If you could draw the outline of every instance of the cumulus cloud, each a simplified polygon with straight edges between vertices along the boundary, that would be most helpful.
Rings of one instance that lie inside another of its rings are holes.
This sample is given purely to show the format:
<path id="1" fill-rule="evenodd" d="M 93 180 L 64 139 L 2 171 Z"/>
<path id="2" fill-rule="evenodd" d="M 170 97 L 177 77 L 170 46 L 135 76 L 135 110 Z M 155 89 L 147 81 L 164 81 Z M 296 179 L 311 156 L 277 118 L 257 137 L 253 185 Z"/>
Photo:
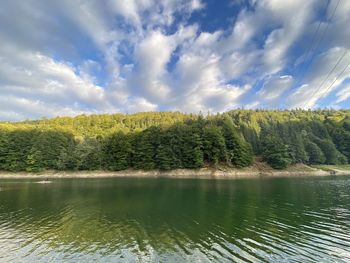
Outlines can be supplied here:
<path id="1" fill-rule="evenodd" d="M 24 52 L 16 54 L 14 50 L 7 50 L 7 53 L 0 48 L 1 55 L 0 72 L 0 95 L 3 99 L 7 98 L 9 104 L 0 103 L 4 112 L 9 110 L 18 112 L 19 116 L 23 115 L 32 116 L 37 118 L 41 115 L 48 116 L 82 113 L 83 111 L 94 112 L 114 111 L 110 103 L 103 88 L 96 85 L 89 79 L 80 76 L 75 73 L 75 69 L 70 65 L 62 62 L 57 62 L 50 58 L 40 53 Z"/>
<path id="2" fill-rule="evenodd" d="M 169 87 L 162 81 L 162 77 L 166 71 L 165 66 L 169 60 L 173 51 L 176 47 L 176 43 L 174 41 L 173 36 L 166 36 L 159 32 L 155 31 L 150 33 L 136 48 L 136 61 L 137 61 L 135 73 L 131 81 L 131 86 L 135 92 L 137 94 L 151 100 L 157 101 L 166 98 L 170 91 Z"/>
<path id="3" fill-rule="evenodd" d="M 127 112 L 163 110 L 180 110 L 188 112 L 209 111 L 223 111 L 242 106 L 257 107 L 276 107 L 284 103 L 288 107 L 315 107 L 322 99 L 333 93 L 336 103 L 345 103 L 350 96 L 348 81 L 350 73 L 348 69 L 328 88 L 337 75 L 350 59 L 347 54 L 331 75 L 327 76 L 339 57 L 350 48 L 350 16 L 350 3 L 344 1 L 331 20 L 328 19 L 337 4 L 335 0 L 330 1 L 326 11 L 328 18 L 322 17 L 324 5 L 317 1 L 289 0 L 285 1 L 269 0 L 241 2 L 236 0 L 233 5 L 240 10 L 236 17 L 230 17 L 231 24 L 226 28 L 204 31 L 200 20 L 193 20 L 193 14 L 200 13 L 201 20 L 206 19 L 207 3 L 203 0 L 158 1 L 154 0 L 94 0 L 84 1 L 4 0 L 0 12 L 0 94 L 0 119 L 9 120 L 104 112 Z M 307 49 L 307 43 L 320 22 L 320 32 L 328 28 L 327 34 L 319 49 L 311 52 L 312 64 L 302 79 L 295 72 Z"/>

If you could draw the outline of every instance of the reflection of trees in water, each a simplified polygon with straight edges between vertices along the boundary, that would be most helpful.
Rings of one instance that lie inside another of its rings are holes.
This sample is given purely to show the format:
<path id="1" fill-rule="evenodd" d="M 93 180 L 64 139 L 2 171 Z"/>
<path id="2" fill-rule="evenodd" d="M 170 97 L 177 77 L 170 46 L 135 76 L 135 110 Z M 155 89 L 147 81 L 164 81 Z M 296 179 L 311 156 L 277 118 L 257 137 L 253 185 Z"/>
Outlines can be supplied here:
<path id="1" fill-rule="evenodd" d="M 175 253 L 193 253 L 196 249 L 204 253 L 211 253 L 220 247 L 221 253 L 254 254 L 259 260 L 259 251 L 274 253 L 287 244 L 302 244 L 308 237 L 300 231 L 306 226 L 313 226 L 324 223 L 332 223 L 337 217 L 335 210 L 328 209 L 343 202 L 337 193 L 342 190 L 322 183 L 322 179 L 283 179 L 219 181 L 208 180 L 124 179 L 88 180 L 67 180 L 57 181 L 50 185 L 20 184 L 20 188 L 1 192 L 0 223 L 41 240 L 54 249 L 63 249 L 69 252 L 86 252 L 99 251 L 106 254 L 125 249 L 133 253 L 150 253 L 153 248 L 158 254 Z M 328 218 L 321 216 L 326 210 Z M 309 211 L 314 211 L 314 217 Z"/>

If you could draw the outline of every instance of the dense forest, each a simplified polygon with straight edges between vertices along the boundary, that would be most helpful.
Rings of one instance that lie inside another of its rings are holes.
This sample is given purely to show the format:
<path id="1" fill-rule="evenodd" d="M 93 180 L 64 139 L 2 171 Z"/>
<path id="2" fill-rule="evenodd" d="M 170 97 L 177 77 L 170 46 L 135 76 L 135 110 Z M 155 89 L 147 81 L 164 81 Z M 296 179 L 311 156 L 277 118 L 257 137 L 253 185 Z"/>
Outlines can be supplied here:
<path id="1" fill-rule="evenodd" d="M 234 110 L 221 114 L 201 114 L 195 115 L 176 112 L 153 112 L 128 115 L 118 114 L 106 115 L 83 115 L 72 118 L 68 117 L 11 123 L 12 122 L 0 122 L 0 170 L 36 172 L 46 170 L 122 170 L 130 168 L 147 170 L 156 169 L 167 170 L 179 168 L 196 168 L 221 165 L 240 167 L 250 166 L 256 158 L 262 159 L 276 169 L 282 169 L 293 163 L 318 164 L 347 164 L 350 160 L 350 111 L 323 110 L 315 111 L 294 110 L 290 111 L 244 110 Z"/>

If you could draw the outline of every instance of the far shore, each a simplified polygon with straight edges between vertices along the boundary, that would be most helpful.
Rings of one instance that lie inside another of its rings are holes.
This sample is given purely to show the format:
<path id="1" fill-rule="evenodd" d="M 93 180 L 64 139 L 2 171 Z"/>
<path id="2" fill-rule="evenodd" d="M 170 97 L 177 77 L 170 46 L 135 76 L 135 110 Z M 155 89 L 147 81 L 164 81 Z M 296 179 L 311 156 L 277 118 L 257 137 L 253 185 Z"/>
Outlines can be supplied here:
<path id="1" fill-rule="evenodd" d="M 152 171 L 133 170 L 131 169 L 120 171 L 44 171 L 39 173 L 19 172 L 14 172 L 0 171 L 0 179 L 40 179 L 63 178 L 100 178 L 123 177 L 150 178 L 182 178 L 217 179 L 257 178 L 260 177 L 291 177 L 314 176 L 345 175 L 350 175 L 350 171 L 349 166 L 344 167 L 338 166 L 325 165 L 313 167 L 301 164 L 294 165 L 284 170 L 275 170 L 262 163 L 256 163 L 251 167 L 240 169 L 227 167 L 215 168 L 187 169 L 179 169 L 167 171 L 151 170 Z"/>

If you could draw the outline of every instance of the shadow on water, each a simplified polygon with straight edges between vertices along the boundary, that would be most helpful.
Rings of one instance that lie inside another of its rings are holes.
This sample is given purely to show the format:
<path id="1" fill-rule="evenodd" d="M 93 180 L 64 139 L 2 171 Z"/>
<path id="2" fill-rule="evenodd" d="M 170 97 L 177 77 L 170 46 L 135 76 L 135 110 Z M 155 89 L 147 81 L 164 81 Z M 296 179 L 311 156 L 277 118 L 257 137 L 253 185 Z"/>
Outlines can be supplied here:
<path id="1" fill-rule="evenodd" d="M 37 184 L 32 181 L 0 181 L 0 261 L 18 260 L 33 261 L 76 261 L 76 259 L 142 262 L 168 262 L 198 260 L 205 262 L 241 261 L 246 262 L 280 262 L 284 260 L 302 262 L 350 262 L 350 178 L 292 178 L 237 180 L 205 180 L 139 179 L 118 178 L 102 179 L 54 179 L 51 184 Z"/>

